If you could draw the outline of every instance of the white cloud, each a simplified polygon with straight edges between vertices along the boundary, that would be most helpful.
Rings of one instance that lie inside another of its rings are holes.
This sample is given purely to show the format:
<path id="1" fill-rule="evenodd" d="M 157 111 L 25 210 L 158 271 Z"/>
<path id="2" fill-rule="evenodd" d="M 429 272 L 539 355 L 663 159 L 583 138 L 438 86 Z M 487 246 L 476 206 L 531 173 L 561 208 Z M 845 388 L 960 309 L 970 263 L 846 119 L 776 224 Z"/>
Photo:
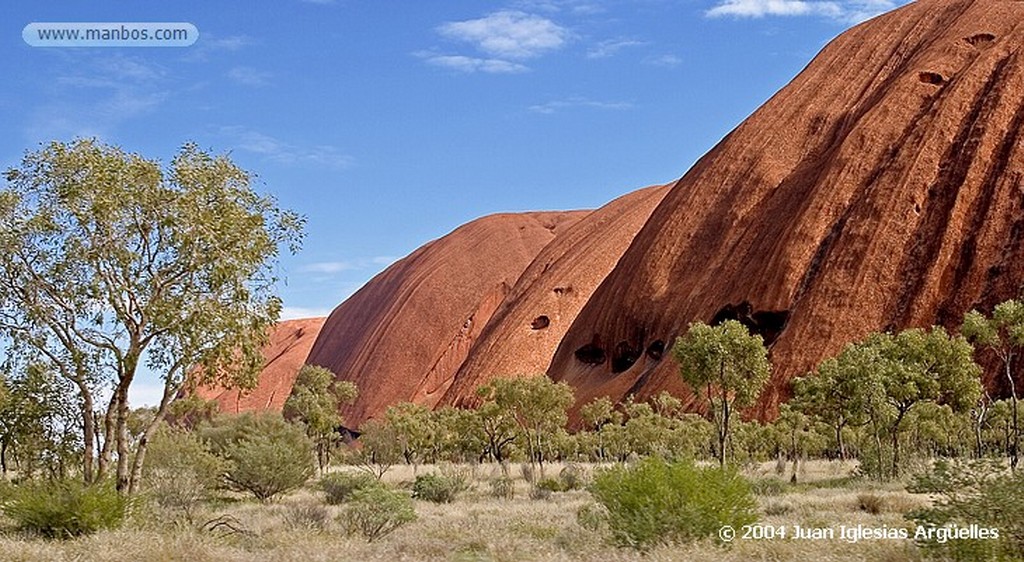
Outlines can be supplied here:
<path id="1" fill-rule="evenodd" d="M 524 65 L 506 60 L 477 58 L 459 55 L 428 55 L 423 57 L 428 64 L 467 73 L 480 72 L 496 74 L 513 74 L 526 72 L 530 69 Z"/>
<path id="2" fill-rule="evenodd" d="M 759 18 L 769 16 L 815 16 L 828 18 L 847 23 L 858 23 L 892 9 L 907 2 L 900 0 L 896 2 L 890 0 L 866 0 L 844 1 L 818 0 L 725 0 L 705 12 L 708 17 Z"/>
<path id="3" fill-rule="evenodd" d="M 587 58 L 595 59 L 600 58 L 607 58 L 613 56 L 619 51 L 625 48 L 645 45 L 646 43 L 642 41 L 623 39 L 614 39 L 612 40 L 606 40 L 599 43 L 587 51 Z"/>
<path id="4" fill-rule="evenodd" d="M 243 85 L 256 87 L 265 86 L 270 83 L 271 73 L 257 70 L 249 67 L 239 66 L 231 69 L 228 73 L 229 78 Z"/>
<path id="5" fill-rule="evenodd" d="M 71 63 L 65 73 L 52 78 L 53 83 L 59 86 L 47 99 L 27 115 L 25 134 L 31 143 L 59 138 L 95 136 L 108 137 L 121 123 L 153 111 L 170 97 L 171 92 L 166 89 L 165 70 L 161 67 L 136 58 L 118 54 L 87 54 L 69 59 Z"/>
<path id="6" fill-rule="evenodd" d="M 362 270 L 375 266 L 386 266 L 391 264 L 400 259 L 393 256 L 375 256 L 367 258 L 361 258 L 350 260 L 315 262 L 300 267 L 300 271 L 306 273 L 334 274 L 346 271 Z"/>
<path id="7" fill-rule="evenodd" d="M 527 109 L 532 112 L 543 114 L 552 114 L 564 109 L 577 108 L 588 108 L 604 110 L 623 110 L 632 108 L 633 104 L 626 102 L 612 102 L 592 100 L 582 97 L 571 97 L 560 100 L 555 100 L 540 104 L 529 106 Z"/>
<path id="8" fill-rule="evenodd" d="M 767 16 L 796 16 L 819 15 L 836 18 L 843 12 L 837 2 L 794 0 L 726 0 L 706 12 L 707 17 L 717 17 L 726 16 L 756 18 Z"/>
<path id="9" fill-rule="evenodd" d="M 682 58 L 673 54 L 663 54 L 663 55 L 648 57 L 644 59 L 643 63 L 654 66 L 669 67 L 677 66 L 683 62 Z"/>
<path id="10" fill-rule="evenodd" d="M 472 44 L 476 48 L 482 52 L 497 58 L 519 60 L 534 58 L 547 52 L 559 49 L 571 38 L 571 32 L 546 18 L 518 11 L 506 10 L 493 13 L 480 19 L 444 23 L 437 28 L 438 33 L 447 38 Z"/>
<path id="11" fill-rule="evenodd" d="M 336 147 L 328 145 L 300 146 L 285 142 L 266 134 L 242 127 L 222 127 L 220 133 L 231 138 L 231 142 L 240 150 L 261 155 L 270 160 L 286 165 L 313 164 L 336 168 L 348 168 L 354 165 L 354 158 Z"/>
<path id="12" fill-rule="evenodd" d="M 329 308 L 303 307 L 283 306 L 281 312 L 280 321 L 289 320 L 329 316 L 333 309 Z"/>

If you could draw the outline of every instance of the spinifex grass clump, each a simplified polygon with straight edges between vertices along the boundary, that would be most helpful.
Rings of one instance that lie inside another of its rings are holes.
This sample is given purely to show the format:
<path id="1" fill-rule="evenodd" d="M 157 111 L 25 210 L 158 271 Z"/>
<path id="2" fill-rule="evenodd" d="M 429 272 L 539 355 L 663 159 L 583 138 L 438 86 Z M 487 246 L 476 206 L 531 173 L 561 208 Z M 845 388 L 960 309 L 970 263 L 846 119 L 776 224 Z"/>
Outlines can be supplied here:
<path id="1" fill-rule="evenodd" d="M 658 544 L 691 542 L 708 537 L 717 537 L 719 529 L 725 525 L 730 525 L 737 529 L 756 520 L 756 504 L 747 481 L 732 469 L 698 468 L 690 461 L 667 462 L 657 458 L 649 458 L 630 466 L 619 466 L 599 471 L 588 489 L 594 497 L 607 511 L 607 522 L 614 544 L 646 550 Z"/>
<path id="2" fill-rule="evenodd" d="M 86 486 L 77 480 L 61 480 L 63 481 L 32 483 L 19 486 L 4 505 L 2 509 L 22 530 L 49 538 L 71 538 L 94 533 L 102 529 L 109 529 L 119 527 L 127 514 L 128 500 L 114 490 L 113 485 L 101 484 Z"/>
<path id="3" fill-rule="evenodd" d="M 455 475 L 444 475 L 431 473 L 418 476 L 413 484 L 413 497 L 436 503 L 451 503 L 459 493 L 466 490 L 468 486 L 465 480 Z"/>
<path id="4" fill-rule="evenodd" d="M 370 474 L 365 472 L 350 473 L 346 472 L 336 472 L 324 476 L 319 482 L 319 487 L 324 491 L 326 502 L 331 505 L 339 505 L 349 500 L 355 492 L 372 487 L 381 487 L 380 482 Z"/>
<path id="5" fill-rule="evenodd" d="M 371 542 L 390 533 L 400 527 L 417 519 L 412 500 L 403 492 L 389 490 L 382 487 L 370 487 L 354 493 L 341 517 L 342 523 L 350 533 L 358 533 Z"/>

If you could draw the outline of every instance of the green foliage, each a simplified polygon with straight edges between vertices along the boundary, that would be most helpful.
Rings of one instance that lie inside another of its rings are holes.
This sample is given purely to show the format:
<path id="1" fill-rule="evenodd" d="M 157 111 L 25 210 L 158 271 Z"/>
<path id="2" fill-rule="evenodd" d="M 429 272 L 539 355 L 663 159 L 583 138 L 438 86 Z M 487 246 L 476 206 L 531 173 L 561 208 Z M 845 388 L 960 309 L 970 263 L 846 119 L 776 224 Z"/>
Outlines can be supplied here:
<path id="1" fill-rule="evenodd" d="M 468 488 L 467 482 L 463 479 L 452 475 L 444 475 L 431 473 L 417 476 L 413 485 L 412 498 L 438 503 L 450 503 L 455 500 L 456 496 Z"/>
<path id="2" fill-rule="evenodd" d="M 301 427 L 287 422 L 279 415 L 267 413 L 259 415 L 245 414 L 218 418 L 210 427 L 204 429 L 202 435 L 210 444 L 212 451 L 228 461 L 230 465 L 224 476 L 225 483 L 233 489 L 250 493 L 261 501 L 265 501 L 303 485 L 314 473 L 313 446 Z"/>
<path id="3" fill-rule="evenodd" d="M 94 533 L 103 529 L 112 529 L 121 525 L 128 511 L 128 500 L 116 492 L 112 485 L 102 484 L 86 486 L 76 479 L 24 484 L 16 488 L 2 507 L 3 512 L 15 522 L 20 529 L 49 538 L 71 538 Z"/>
<path id="4" fill-rule="evenodd" d="M 368 473 L 362 472 L 353 473 L 337 472 L 325 475 L 319 482 L 319 486 L 325 493 L 327 503 L 331 505 L 341 504 L 349 500 L 355 492 L 367 488 L 380 486 L 378 480 Z"/>
<path id="5" fill-rule="evenodd" d="M 735 320 L 728 320 L 717 326 L 711 327 L 699 322 L 691 324 L 686 334 L 678 339 L 673 347 L 673 354 L 679 363 L 681 377 L 693 390 L 707 401 L 708 413 L 715 425 L 718 435 L 718 453 L 720 464 L 724 465 L 726 458 L 726 442 L 729 436 L 730 420 L 734 409 L 747 407 L 753 403 L 768 380 L 771 370 L 763 340 L 759 335 L 751 335 L 745 326 Z"/>
<path id="6" fill-rule="evenodd" d="M 32 477 L 42 473 L 51 478 L 63 478 L 81 450 L 81 437 L 78 433 L 77 405 L 73 399 L 73 389 L 68 382 L 41 364 L 32 362 L 13 376 L 0 378 L 0 470 L 5 474 L 12 468 L 16 468 L 22 477 Z"/>
<path id="7" fill-rule="evenodd" d="M 907 514 L 919 525 L 936 528 L 965 527 L 972 525 L 999 530 L 997 539 L 918 540 L 918 543 L 930 557 L 960 561 L 989 560 L 1024 560 L 1024 475 L 1019 472 L 1011 473 L 999 461 L 987 460 L 964 462 L 953 462 L 938 460 L 930 472 L 917 476 L 908 488 L 911 492 L 932 494 L 936 498 L 932 506 Z"/>
<path id="8" fill-rule="evenodd" d="M 542 470 L 549 437 L 565 426 L 567 419 L 567 410 L 573 401 L 573 392 L 567 384 L 554 382 L 545 375 L 533 377 L 505 379 L 497 379 L 478 389 L 478 395 L 486 400 L 478 411 L 481 417 L 489 421 L 485 424 L 496 429 L 488 433 L 495 460 L 502 460 L 501 446 L 495 440 L 507 439 L 514 427 L 531 463 L 540 463 Z"/>
<path id="9" fill-rule="evenodd" d="M 354 493 L 341 516 L 342 522 L 350 533 L 358 533 L 371 542 L 384 536 L 404 525 L 417 519 L 413 502 L 405 493 L 389 490 L 382 487 L 370 487 Z"/>
<path id="10" fill-rule="evenodd" d="M 197 509 L 206 501 L 213 497 L 223 475 L 230 464 L 213 454 L 195 433 L 165 426 L 156 432 L 150 442 L 143 489 L 147 496 L 161 508 L 192 523 Z"/>
<path id="11" fill-rule="evenodd" d="M 300 370 L 291 392 L 283 407 L 283 416 L 290 421 L 297 420 L 304 424 L 307 434 L 316 445 L 318 467 L 322 472 L 330 461 L 330 451 L 341 440 L 337 429 L 343 422 L 338 410 L 340 404 L 353 402 L 358 394 L 357 386 L 347 381 L 337 381 L 334 373 L 324 367 L 305 365 Z"/>
<path id="12" fill-rule="evenodd" d="M 384 422 L 390 429 L 393 436 L 401 450 L 402 455 L 407 464 L 418 464 L 426 453 L 430 450 L 436 433 L 434 417 L 430 409 L 422 405 L 405 402 L 387 408 L 384 417 Z"/>
<path id="13" fill-rule="evenodd" d="M 279 280 L 276 260 L 281 246 L 297 251 L 304 219 L 278 208 L 274 200 L 251 189 L 251 176 L 225 156 L 212 156 L 194 144 L 185 144 L 165 169 L 158 162 L 91 139 L 68 143 L 54 142 L 26 155 L 18 167 L 7 171 L 7 185 L 0 193 L 0 252 L 5 258 L 0 274 L 0 303 L 5 311 L 4 334 L 15 351 L 46 362 L 46 366 L 73 383 L 81 405 L 84 476 L 90 480 L 94 453 L 94 409 L 101 408 L 93 389 L 113 387 L 106 409 L 113 423 L 103 424 L 104 440 L 117 449 L 117 488 L 130 487 L 142 467 L 128 465 L 132 457 L 127 442 L 128 391 L 141 365 L 164 379 L 163 406 L 183 387 L 186 370 L 198 365 L 189 375 L 195 383 L 252 386 L 263 365 L 262 349 L 269 327 L 277 320 L 282 304 L 273 291 Z"/>
<path id="14" fill-rule="evenodd" d="M 188 430 L 193 430 L 203 423 L 211 422 L 218 415 L 219 406 L 216 400 L 206 400 L 193 393 L 173 400 L 167 408 L 166 421 L 169 425 Z"/>
<path id="15" fill-rule="evenodd" d="M 363 466 L 379 480 L 395 464 L 402 460 L 402 446 L 398 439 L 396 429 L 390 425 L 379 420 L 368 420 L 361 428 L 360 440 L 362 447 L 359 453 L 359 459 Z"/>
<path id="16" fill-rule="evenodd" d="M 982 349 L 987 350 L 997 357 L 1003 368 L 1003 374 L 1010 391 L 1010 424 L 1012 428 L 1012 435 L 1005 445 L 1011 460 L 1011 467 L 1015 468 L 1018 464 L 1020 448 L 1020 432 L 1017 402 L 1018 398 L 1013 361 L 1024 346 L 1024 303 L 1015 299 L 998 304 L 994 309 L 990 318 L 975 310 L 966 313 L 961 330 L 962 335 Z"/>
<path id="17" fill-rule="evenodd" d="M 659 544 L 672 543 L 684 543 L 717 536 L 717 531 L 724 525 L 731 525 L 737 529 L 756 520 L 756 503 L 745 480 L 733 470 L 717 468 L 698 468 L 692 462 L 684 461 L 669 463 L 657 458 L 649 458 L 630 466 L 618 466 L 598 472 L 589 488 L 594 497 L 607 511 L 607 522 L 615 544 L 645 550 Z"/>

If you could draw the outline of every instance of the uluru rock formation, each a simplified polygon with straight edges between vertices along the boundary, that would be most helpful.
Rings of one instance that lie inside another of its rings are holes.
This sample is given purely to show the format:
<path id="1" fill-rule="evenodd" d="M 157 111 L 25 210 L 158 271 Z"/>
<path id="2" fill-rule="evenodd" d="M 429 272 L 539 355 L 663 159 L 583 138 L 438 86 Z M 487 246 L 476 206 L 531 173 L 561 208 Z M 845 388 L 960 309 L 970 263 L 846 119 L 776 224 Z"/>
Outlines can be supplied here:
<path id="1" fill-rule="evenodd" d="M 595 396 L 650 395 L 664 389 L 686 396 L 675 361 L 665 352 L 691 322 L 737 318 L 765 336 L 776 368 L 761 406 L 769 410 L 784 393 L 787 381 L 871 331 L 938 324 L 956 329 L 965 311 L 976 306 L 988 311 L 997 302 L 1020 295 L 1024 278 L 1024 203 L 1022 126 L 1024 111 L 1024 2 L 1008 0 L 921 0 L 848 30 L 828 45 L 805 70 L 708 153 L 669 192 L 575 320 L 556 352 L 548 373 L 575 386 L 581 403 Z"/>
<path id="2" fill-rule="evenodd" d="M 537 256 L 521 275 L 470 351 L 441 402 L 460 405 L 474 403 L 475 389 L 496 377 L 541 374 L 545 372 L 559 343 L 578 313 L 599 284 L 615 265 L 635 235 L 667 192 L 669 186 L 653 186 L 627 194 L 594 211 L 553 239 Z"/>
<path id="3" fill-rule="evenodd" d="M 195 395 L 206 400 L 215 400 L 221 412 L 236 413 L 248 411 L 281 411 L 285 402 L 290 394 L 298 373 L 304 364 L 311 348 L 326 319 L 326 317 L 282 321 L 277 324 L 270 333 L 269 341 L 263 350 L 266 362 L 258 381 L 257 387 L 251 391 L 229 390 L 213 387 L 200 387 L 195 390 Z"/>
<path id="4" fill-rule="evenodd" d="M 347 427 L 357 428 L 365 419 L 381 414 L 387 407 L 401 401 L 413 401 L 433 407 L 443 395 L 483 329 L 521 274 L 547 244 L 590 212 L 585 211 L 541 212 L 490 215 L 463 225 L 446 236 L 425 245 L 379 274 L 331 313 L 310 353 L 306 363 L 328 368 L 342 380 L 354 382 L 360 394 L 355 403 L 342 409 Z"/>

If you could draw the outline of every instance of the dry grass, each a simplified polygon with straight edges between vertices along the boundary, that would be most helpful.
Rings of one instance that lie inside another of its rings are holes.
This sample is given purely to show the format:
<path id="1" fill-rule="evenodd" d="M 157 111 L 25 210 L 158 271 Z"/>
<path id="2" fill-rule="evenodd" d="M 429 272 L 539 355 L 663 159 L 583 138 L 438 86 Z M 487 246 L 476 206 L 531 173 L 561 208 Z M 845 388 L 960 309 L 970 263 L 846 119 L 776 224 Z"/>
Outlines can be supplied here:
<path id="1" fill-rule="evenodd" d="M 658 548 L 645 555 L 607 545 L 602 534 L 579 527 L 574 514 L 592 501 L 586 491 L 555 493 L 550 500 L 531 500 L 517 465 L 510 467 L 510 476 L 516 479 L 516 497 L 510 501 L 491 497 L 489 479 L 502 475 L 499 466 L 476 467 L 471 488 L 450 505 L 416 501 L 418 520 L 373 543 L 345 535 L 336 519 L 342 506 L 324 506 L 318 492 L 304 489 L 270 506 L 241 500 L 212 509 L 202 517 L 227 516 L 241 532 L 206 532 L 187 526 L 172 526 L 141 514 L 126 528 L 72 541 L 52 542 L 9 534 L 0 535 L 0 559 L 32 561 L 104 561 L 139 560 L 174 561 L 266 561 L 270 562 L 355 560 L 364 561 L 423 560 L 476 561 L 566 560 L 593 561 L 746 561 L 750 560 L 883 561 L 919 560 L 918 552 L 909 542 L 880 540 L 852 543 L 841 540 L 738 540 L 725 549 L 709 543 Z M 896 486 L 880 486 L 854 481 L 832 488 L 835 480 L 849 475 L 850 466 L 821 462 L 808 464 L 798 479 L 803 484 L 786 487 L 777 495 L 759 497 L 763 525 L 833 527 L 841 525 L 907 526 L 902 513 L 927 501 Z M 384 477 L 385 482 L 394 487 L 407 486 L 414 478 L 413 467 L 397 466 Z M 753 478 L 776 478 L 773 463 L 749 470 Z M 870 513 L 862 508 L 863 499 L 869 496 L 878 513 Z M 549 466 L 545 474 L 556 477 L 561 466 Z M 311 506 L 323 506 L 328 516 L 321 521 L 320 510 Z M 418 467 L 417 474 L 432 471 L 437 467 Z"/>

